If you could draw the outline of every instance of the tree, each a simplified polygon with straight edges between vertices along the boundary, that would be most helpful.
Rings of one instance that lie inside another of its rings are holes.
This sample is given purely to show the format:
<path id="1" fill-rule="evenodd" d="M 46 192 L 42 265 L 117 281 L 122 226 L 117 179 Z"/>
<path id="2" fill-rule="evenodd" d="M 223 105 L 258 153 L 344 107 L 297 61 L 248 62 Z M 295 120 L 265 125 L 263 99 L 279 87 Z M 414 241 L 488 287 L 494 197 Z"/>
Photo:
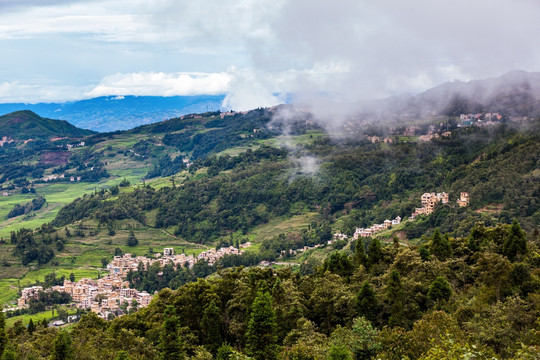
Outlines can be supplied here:
<path id="1" fill-rule="evenodd" d="M 397 270 L 395 269 L 391 271 L 389 279 L 387 285 L 387 296 L 390 306 L 390 317 L 388 321 L 389 326 L 393 327 L 402 325 L 403 319 L 403 311 L 404 293 L 401 282 L 400 276 Z"/>
<path id="2" fill-rule="evenodd" d="M 201 325 L 203 329 L 205 339 L 205 343 L 208 349 L 214 354 L 220 346 L 222 342 L 221 329 L 221 312 L 219 308 L 213 299 L 205 308 L 203 314 Z"/>
<path id="3" fill-rule="evenodd" d="M 0 356 L 2 356 L 7 344 L 7 338 L 5 330 L 5 320 L 3 312 L 0 312 Z"/>
<path id="4" fill-rule="evenodd" d="M 272 299 L 269 293 L 260 291 L 252 304 L 252 310 L 245 337 L 246 339 L 246 352 L 251 356 L 258 360 L 266 360 L 275 359 L 277 354 L 277 324 L 275 314 L 272 308 Z"/>
<path id="5" fill-rule="evenodd" d="M 362 317 L 360 317 L 353 320 L 351 328 L 338 326 L 332 334 L 330 339 L 331 350 L 333 346 L 334 350 L 341 349 L 339 352 L 340 356 L 332 355 L 332 349 L 330 352 L 331 358 L 346 358 L 358 360 L 366 360 L 374 358 L 381 346 L 378 339 L 378 332 L 369 321 Z M 343 352 L 344 348 L 348 351 L 348 355 Z"/>
<path id="6" fill-rule="evenodd" d="M 127 351 L 119 351 L 116 355 L 114 359 L 115 360 L 128 360 L 130 359 L 129 354 Z"/>
<path id="7" fill-rule="evenodd" d="M 382 260 L 382 257 L 381 244 L 379 239 L 375 238 L 370 243 L 368 249 L 368 261 L 370 266 L 374 265 L 378 263 Z"/>
<path id="8" fill-rule="evenodd" d="M 229 344 L 225 343 L 217 350 L 216 359 L 217 360 L 228 360 L 230 359 L 230 355 L 233 354 L 233 349 Z"/>
<path id="9" fill-rule="evenodd" d="M 430 260 L 430 255 L 429 251 L 425 245 L 421 245 L 419 248 L 419 254 L 421 259 L 425 262 Z"/>
<path id="10" fill-rule="evenodd" d="M 367 265 L 367 257 L 365 251 L 365 246 L 363 241 L 361 237 L 359 237 L 356 243 L 355 249 L 354 260 L 354 264 L 357 266 L 363 265 L 365 268 Z"/>
<path id="11" fill-rule="evenodd" d="M 69 277 L 71 282 L 75 282 L 75 275 L 72 271 L 72 273 L 70 273 Z"/>
<path id="12" fill-rule="evenodd" d="M 102 258 L 101 260 L 102 268 L 106 268 L 109 262 L 110 261 L 106 258 Z"/>
<path id="13" fill-rule="evenodd" d="M 509 260 L 513 262 L 519 254 L 526 254 L 528 250 L 526 236 L 516 219 L 514 219 L 511 226 L 508 234 L 504 242 L 503 247 L 503 253 Z"/>
<path id="14" fill-rule="evenodd" d="M 353 264 L 345 252 L 335 251 L 326 259 L 322 268 L 323 274 L 326 270 L 344 277 L 350 277 L 354 270 Z"/>
<path id="15" fill-rule="evenodd" d="M 359 315 L 364 317 L 373 323 L 375 321 L 377 313 L 378 305 L 377 299 L 373 290 L 369 282 L 365 281 L 362 286 L 356 298 L 356 307 Z"/>
<path id="16" fill-rule="evenodd" d="M 131 229 L 126 242 L 127 246 L 133 247 L 138 245 L 138 241 L 134 233 Z"/>
<path id="17" fill-rule="evenodd" d="M 169 305 L 165 310 L 164 314 L 164 318 L 159 337 L 159 341 L 160 359 L 166 360 L 171 359 L 183 359 L 185 356 L 185 345 L 180 335 L 179 337 L 179 319 L 175 312 L 174 307 Z"/>
<path id="18" fill-rule="evenodd" d="M 434 233 L 431 244 L 430 249 L 430 253 L 435 256 L 440 260 L 443 261 L 451 255 L 452 251 L 450 243 L 448 238 L 446 235 L 443 239 L 438 228 L 437 228 Z"/>
<path id="19" fill-rule="evenodd" d="M 122 256 L 123 254 L 123 252 L 121 248 L 116 247 L 115 250 L 114 255 L 117 256 Z"/>
<path id="20" fill-rule="evenodd" d="M 53 346 L 52 353 L 50 359 L 53 360 L 68 360 L 75 359 L 72 348 L 70 335 L 65 331 L 60 330 L 53 342 Z"/>
<path id="21" fill-rule="evenodd" d="M 32 319 L 31 318 L 27 327 L 27 330 L 30 335 L 32 335 L 34 332 L 36 328 L 36 327 Z"/>
<path id="22" fill-rule="evenodd" d="M 446 278 L 440 276 L 435 279 L 430 285 L 427 296 L 430 300 L 436 303 L 442 301 L 447 301 L 450 299 L 452 292 L 451 288 Z"/>
<path id="23" fill-rule="evenodd" d="M 16 350 L 12 344 L 8 344 L 5 349 L 0 359 L 3 360 L 18 360 L 19 358 Z"/>

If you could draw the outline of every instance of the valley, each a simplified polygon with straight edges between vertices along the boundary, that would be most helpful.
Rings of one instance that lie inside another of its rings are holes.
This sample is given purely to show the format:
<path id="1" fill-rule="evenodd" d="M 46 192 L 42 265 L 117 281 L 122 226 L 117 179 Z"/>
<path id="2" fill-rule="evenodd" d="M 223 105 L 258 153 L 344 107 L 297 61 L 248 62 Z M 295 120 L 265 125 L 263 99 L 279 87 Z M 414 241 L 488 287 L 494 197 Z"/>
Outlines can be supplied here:
<path id="1" fill-rule="evenodd" d="M 114 256 L 124 255 L 152 257 L 168 248 L 193 259 L 209 250 L 242 245 L 243 255 L 227 255 L 209 264 L 202 258 L 191 266 L 137 268 L 127 277 L 132 290 L 157 296 L 146 311 L 161 300 L 163 288 L 181 289 L 245 269 L 250 272 L 271 271 L 282 275 L 290 270 L 302 277 L 321 276 L 326 270 L 345 278 L 363 275 L 347 265 L 351 261 L 376 276 L 377 271 L 369 261 L 385 261 L 399 254 L 430 248 L 440 230 L 456 253 L 478 228 L 507 233 L 512 219 L 518 219 L 531 245 L 537 242 L 539 207 L 534 200 L 539 188 L 538 165 L 540 130 L 537 120 L 500 122 L 484 126 L 464 124 L 452 116 L 419 118 L 411 123 L 347 124 L 348 132 L 332 133 L 303 117 L 284 124 L 271 123 L 277 109 L 273 108 L 223 116 L 219 113 L 190 115 L 128 130 L 57 139 L 53 134 L 38 141 L 6 143 L 0 150 L 0 174 L 3 179 L 0 202 L 0 301 L 6 307 L 9 324 L 58 320 L 50 310 L 20 314 L 16 302 L 23 287 L 61 285 L 65 279 L 103 279 Z M 91 305 L 105 319 L 124 314 L 120 303 L 103 308 Z M 46 199 L 38 211 L 26 206 L 39 197 Z M 7 217 L 17 205 L 24 206 L 22 215 Z M 465 190 L 469 195 L 466 206 L 456 203 Z M 518 250 L 515 254 L 503 249 L 497 251 L 508 256 L 525 256 Z M 374 251 L 381 251 L 384 257 L 374 260 Z M 109 294 L 110 301 L 121 298 Z M 362 244 L 367 256 L 358 250 Z"/>

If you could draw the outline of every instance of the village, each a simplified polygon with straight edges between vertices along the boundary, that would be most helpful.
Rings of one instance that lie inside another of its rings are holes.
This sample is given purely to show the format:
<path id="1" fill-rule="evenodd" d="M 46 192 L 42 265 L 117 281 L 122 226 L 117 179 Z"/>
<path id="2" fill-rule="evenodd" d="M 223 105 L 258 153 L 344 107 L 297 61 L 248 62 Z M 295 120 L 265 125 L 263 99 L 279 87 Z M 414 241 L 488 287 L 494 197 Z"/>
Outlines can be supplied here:
<path id="1" fill-rule="evenodd" d="M 243 249 L 252 245 L 248 241 L 237 248 L 232 246 L 205 250 L 197 255 L 175 254 L 174 247 L 163 248 L 163 253 L 156 253 L 153 258 L 128 254 L 117 256 L 107 265 L 108 274 L 96 280 L 84 278 L 76 282 L 65 279 L 63 284 L 46 289 L 40 286 L 34 286 L 23 289 L 17 303 L 19 308 L 28 307 L 31 299 L 37 299 L 40 292 L 49 292 L 56 291 L 66 293 L 70 295 L 75 306 L 81 309 L 90 310 L 105 319 L 110 319 L 115 317 L 146 306 L 151 302 L 153 296 L 147 292 L 129 288 L 129 282 L 125 280 L 129 272 L 135 272 L 141 268 L 146 269 L 156 263 L 161 267 L 170 264 L 176 269 L 180 267 L 192 268 L 199 261 L 205 261 L 209 266 L 213 266 L 221 257 L 228 255 L 240 255 L 244 253 Z M 425 193 L 420 197 L 422 207 L 416 208 L 409 218 L 412 222 L 418 215 L 429 215 L 433 212 L 437 204 L 447 204 L 449 200 L 448 192 L 440 193 Z M 389 229 L 401 223 L 402 218 L 398 216 L 392 220 L 387 219 L 382 224 L 374 224 L 367 228 L 356 228 L 351 240 L 355 240 L 361 237 L 371 237 L 378 232 Z M 469 205 L 469 193 L 461 192 L 457 203 L 461 208 Z M 347 235 L 338 232 L 334 234 L 333 239 L 327 242 L 331 244 L 338 239 L 347 240 Z M 311 249 L 309 246 L 304 248 L 289 251 L 294 254 Z M 311 248 L 321 247 L 320 243 Z"/>
<path id="2" fill-rule="evenodd" d="M 434 212 L 435 207 L 438 203 L 447 204 L 449 201 L 449 194 L 445 192 L 440 193 L 424 193 L 421 197 L 421 201 L 422 207 L 416 208 L 409 218 L 409 220 L 414 221 L 417 216 L 422 215 L 428 215 Z M 367 228 L 361 228 L 357 227 L 353 235 L 352 240 L 356 240 L 360 237 L 371 237 L 378 232 L 389 229 L 393 226 L 400 224 L 402 219 L 399 215 L 395 219 L 391 220 L 387 219 L 382 224 L 374 224 Z M 459 207 L 465 207 L 469 205 L 469 194 L 466 192 L 461 192 L 460 197 L 456 201 Z M 348 240 L 348 235 L 338 232 L 333 235 L 333 239 L 327 243 L 331 244 L 337 240 Z"/>
<path id="3" fill-rule="evenodd" d="M 108 274 L 96 280 L 85 278 L 75 282 L 66 279 L 63 284 L 46 289 L 41 286 L 33 286 L 22 289 L 21 296 L 18 300 L 17 304 L 19 308 L 27 308 L 32 299 L 38 299 L 40 292 L 50 292 L 57 291 L 71 295 L 73 304 L 80 309 L 90 310 L 106 320 L 149 305 L 154 296 L 144 291 L 140 292 L 135 289 L 129 288 L 129 282 L 124 279 L 130 271 L 137 271 L 141 265 L 145 270 L 155 263 L 159 263 L 161 267 L 171 263 L 174 267 L 183 266 L 192 268 L 197 261 L 206 261 L 211 267 L 220 258 L 226 255 L 241 255 L 244 251 L 229 245 L 229 247 L 205 250 L 196 256 L 191 254 L 187 256 L 183 254 L 175 255 L 174 248 L 164 248 L 162 253 L 154 254 L 154 259 L 143 256 L 134 256 L 127 254 L 120 256 L 115 256 L 107 266 Z M 250 241 L 240 245 L 240 249 L 251 246 Z"/>

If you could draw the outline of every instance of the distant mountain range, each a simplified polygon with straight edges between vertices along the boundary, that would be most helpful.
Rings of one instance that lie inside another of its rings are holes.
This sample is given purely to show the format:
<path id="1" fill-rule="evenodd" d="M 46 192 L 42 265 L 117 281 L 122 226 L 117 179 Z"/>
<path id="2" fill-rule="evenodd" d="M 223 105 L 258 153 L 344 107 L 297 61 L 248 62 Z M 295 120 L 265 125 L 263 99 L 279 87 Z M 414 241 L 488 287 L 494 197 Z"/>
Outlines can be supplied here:
<path id="1" fill-rule="evenodd" d="M 76 137 L 90 135 L 95 132 L 79 128 L 64 120 L 55 120 L 44 118 L 28 110 L 23 110 L 10 113 L 0 117 L 0 138 L 4 136 L 15 140 L 38 139 L 57 137 Z"/>
<path id="2" fill-rule="evenodd" d="M 458 81 L 445 83 L 416 95 L 408 95 L 395 96 L 366 104 L 367 113 L 377 113 L 384 116 L 393 115 L 399 115 L 422 116 L 436 113 L 455 116 L 463 113 L 482 112 L 500 112 L 512 116 L 522 116 L 535 117 L 540 116 L 540 72 L 512 71 L 499 77 L 465 82 Z"/>
<path id="3" fill-rule="evenodd" d="M 365 101 L 357 104 L 360 109 L 360 118 L 367 119 L 391 117 L 420 117 L 434 114 L 455 115 L 474 112 L 500 112 L 510 116 L 524 116 L 535 117 L 540 116 L 540 73 L 520 71 L 513 71 L 496 78 L 463 82 L 456 81 L 442 84 L 426 91 L 415 95 L 407 94 L 374 101 Z M 222 110 L 221 105 L 225 97 L 224 95 L 200 95 L 167 97 L 149 96 L 109 96 L 73 102 L 61 103 L 19 104 L 14 103 L 0 104 L 0 115 L 19 110 L 30 110 L 43 117 L 66 120 L 77 127 L 102 132 L 124 130 L 188 114 Z"/>
<path id="4" fill-rule="evenodd" d="M 225 95 L 201 95 L 197 96 L 178 96 L 168 97 L 146 96 L 110 96 L 65 103 L 50 103 L 28 104 L 14 103 L 0 104 L 0 115 L 20 110 L 30 110 L 43 117 L 66 120 L 78 127 L 103 132 L 130 129 L 141 125 L 148 124 L 175 117 L 192 113 L 200 113 L 220 110 Z"/>

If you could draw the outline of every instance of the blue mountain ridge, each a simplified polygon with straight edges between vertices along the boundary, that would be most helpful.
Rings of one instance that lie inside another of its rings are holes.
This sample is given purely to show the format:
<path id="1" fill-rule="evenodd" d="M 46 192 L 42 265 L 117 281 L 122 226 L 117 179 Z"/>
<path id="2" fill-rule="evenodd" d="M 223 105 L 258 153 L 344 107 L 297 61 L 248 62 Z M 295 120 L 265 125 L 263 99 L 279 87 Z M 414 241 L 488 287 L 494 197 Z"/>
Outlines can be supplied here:
<path id="1" fill-rule="evenodd" d="M 222 110 L 221 105 L 226 95 L 197 95 L 195 96 L 174 96 L 170 97 L 148 96 L 108 96 L 78 101 L 62 103 L 41 103 L 35 104 L 13 103 L 0 104 L 0 115 L 20 110 L 30 110 L 43 117 L 57 119 L 66 120 L 77 127 L 102 132 L 130 129 L 141 125 L 148 124 L 192 113 L 199 113 Z"/>

